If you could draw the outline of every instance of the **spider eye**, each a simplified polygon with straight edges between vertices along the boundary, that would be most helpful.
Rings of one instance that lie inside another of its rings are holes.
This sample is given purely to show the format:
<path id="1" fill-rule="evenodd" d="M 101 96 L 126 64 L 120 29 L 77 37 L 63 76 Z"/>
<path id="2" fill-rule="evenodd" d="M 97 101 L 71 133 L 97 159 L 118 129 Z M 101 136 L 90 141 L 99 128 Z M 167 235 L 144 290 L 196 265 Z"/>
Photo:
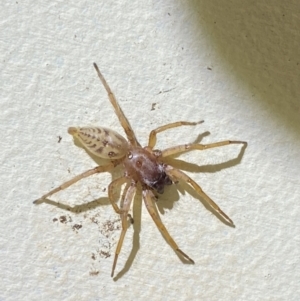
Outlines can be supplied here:
<path id="1" fill-rule="evenodd" d="M 128 152 L 128 158 L 131 159 L 132 159 L 133 156 L 131 152 Z"/>

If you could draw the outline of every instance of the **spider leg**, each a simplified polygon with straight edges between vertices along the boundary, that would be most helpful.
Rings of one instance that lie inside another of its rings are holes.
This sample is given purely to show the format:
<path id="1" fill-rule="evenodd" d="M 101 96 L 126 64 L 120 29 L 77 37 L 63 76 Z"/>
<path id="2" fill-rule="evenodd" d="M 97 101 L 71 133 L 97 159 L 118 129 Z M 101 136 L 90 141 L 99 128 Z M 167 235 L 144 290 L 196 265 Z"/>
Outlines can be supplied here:
<path id="1" fill-rule="evenodd" d="M 143 190 L 143 199 L 145 203 L 147 209 L 150 215 L 158 228 L 161 232 L 164 237 L 173 249 L 175 251 L 192 263 L 194 263 L 194 261 L 186 254 L 180 249 L 174 240 L 169 233 L 161 220 L 156 207 L 155 202 L 155 198 L 151 190 Z"/>
<path id="2" fill-rule="evenodd" d="M 159 127 L 158 128 L 151 131 L 149 137 L 148 148 L 149 146 L 152 150 L 156 143 L 156 135 L 161 132 L 169 129 L 177 127 L 186 125 L 193 126 L 204 122 L 203 119 L 202 121 L 196 122 L 192 122 L 180 121 L 172 123 Z"/>
<path id="3" fill-rule="evenodd" d="M 178 154 L 180 153 L 187 152 L 193 150 L 205 150 L 211 148 L 219 147 L 224 146 L 231 144 L 242 144 L 247 145 L 247 142 L 240 141 L 236 141 L 226 140 L 227 141 L 223 141 L 209 144 L 188 144 L 180 145 L 168 148 L 162 151 L 161 152 L 161 157 L 165 157 Z"/>
<path id="4" fill-rule="evenodd" d="M 226 220 L 226 222 L 234 226 L 233 222 L 219 207 L 202 189 L 197 183 L 183 172 L 170 166 L 167 166 L 166 171 L 167 175 L 170 176 L 171 179 L 176 180 L 180 179 L 188 184 L 206 201 L 213 210 L 217 212 L 222 218 Z"/>
<path id="5" fill-rule="evenodd" d="M 140 146 L 139 142 L 138 142 L 134 132 L 129 123 L 129 122 L 124 114 L 115 97 L 109 86 L 100 71 L 96 63 L 93 63 L 94 67 L 100 79 L 108 94 L 109 99 L 114 108 L 116 114 L 125 132 L 128 139 L 132 145 L 136 146 Z"/>
<path id="6" fill-rule="evenodd" d="M 123 177 L 121 177 L 111 182 L 108 187 L 108 196 L 111 203 L 114 209 L 117 214 L 121 214 L 122 212 L 122 211 L 119 207 L 115 202 L 114 200 L 115 198 L 115 188 L 122 185 L 124 183 L 128 180 L 125 176 Z M 121 207 L 123 207 L 122 205 L 121 203 Z"/>
<path id="7" fill-rule="evenodd" d="M 122 224 L 122 229 L 118 243 L 116 250 L 113 264 L 112 268 L 111 277 L 113 277 L 117 262 L 118 256 L 120 253 L 124 238 L 128 227 L 128 223 L 127 218 L 131 203 L 134 197 L 134 195 L 136 191 L 136 184 L 134 183 L 127 188 L 126 194 L 123 205 L 120 210 L 121 211 L 120 215 Z"/>
<path id="8" fill-rule="evenodd" d="M 99 173 L 106 172 L 112 169 L 118 164 L 119 164 L 119 161 L 114 161 L 116 162 L 110 162 L 112 163 L 102 166 L 98 166 L 83 173 L 76 176 L 70 180 L 62 184 L 44 195 L 40 198 L 34 201 L 33 203 L 37 203 L 37 202 L 45 199 L 52 195 L 54 195 L 53 194 L 65 189 L 70 186 L 82 179 L 90 176 L 96 173 Z"/>

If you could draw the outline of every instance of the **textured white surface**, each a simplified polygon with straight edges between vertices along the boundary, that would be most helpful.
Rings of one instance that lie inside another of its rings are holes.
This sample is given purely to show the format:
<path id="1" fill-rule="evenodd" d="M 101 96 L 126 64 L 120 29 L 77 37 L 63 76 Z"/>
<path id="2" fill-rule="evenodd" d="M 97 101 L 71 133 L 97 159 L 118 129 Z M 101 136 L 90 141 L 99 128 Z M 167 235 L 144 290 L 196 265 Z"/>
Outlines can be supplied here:
<path id="1" fill-rule="evenodd" d="M 0 58 L 1 116 L 1 169 L 0 300 L 255 300 L 299 300 L 300 255 L 299 209 L 300 183 L 300 119 L 299 2 L 295 0 L 284 3 L 280 0 L 253 2 L 236 0 L 222 1 L 124 1 L 120 3 L 109 1 L 19 1 L 1 2 Z M 181 248 L 195 260 L 195 265 L 184 265 L 163 239 L 137 196 L 134 209 L 135 224 L 129 229 L 116 270 L 116 280 L 110 278 L 112 256 L 119 236 L 119 222 L 103 190 L 111 180 L 111 174 L 100 175 L 83 181 L 51 199 L 65 205 L 43 204 L 35 207 L 31 202 L 52 188 L 76 174 L 94 166 L 95 162 L 80 148 L 76 147 L 66 131 L 68 126 L 99 124 L 123 132 L 92 66 L 96 61 L 116 95 L 142 144 L 146 144 L 148 132 L 157 126 L 179 120 L 205 120 L 204 124 L 194 128 L 179 128 L 159 136 L 159 148 L 194 141 L 198 135 L 210 131 L 203 139 L 204 143 L 229 139 L 241 139 L 249 142 L 241 161 L 239 145 L 204 152 L 192 152 L 181 157 L 189 162 L 198 163 L 200 167 L 184 165 L 192 176 L 235 222 L 236 228 L 227 227 L 197 199 L 182 189 L 168 188 L 158 203 L 165 224 Z M 155 102 L 155 110 L 150 109 Z"/>

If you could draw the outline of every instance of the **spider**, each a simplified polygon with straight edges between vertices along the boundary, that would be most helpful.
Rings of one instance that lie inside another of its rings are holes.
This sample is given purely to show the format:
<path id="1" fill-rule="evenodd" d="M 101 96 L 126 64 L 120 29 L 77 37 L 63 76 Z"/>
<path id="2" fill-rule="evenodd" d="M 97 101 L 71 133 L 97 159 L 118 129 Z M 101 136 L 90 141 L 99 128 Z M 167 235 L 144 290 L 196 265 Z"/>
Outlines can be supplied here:
<path id="1" fill-rule="evenodd" d="M 194 150 L 205 150 L 211 148 L 219 147 L 231 144 L 240 144 L 247 145 L 247 143 L 242 141 L 233 141 L 229 140 L 208 144 L 199 144 L 193 143 L 174 146 L 163 150 L 158 150 L 154 149 L 157 134 L 172 128 L 183 126 L 194 126 L 204 121 L 194 122 L 180 121 L 172 123 L 156 128 L 150 132 L 148 144 L 146 147 L 142 147 L 138 141 L 134 132 L 110 88 L 95 62 L 94 67 L 102 83 L 108 94 L 108 97 L 123 128 L 126 134 L 127 140 L 122 136 L 113 130 L 103 127 L 68 127 L 68 133 L 79 140 L 86 149 L 93 154 L 101 158 L 107 159 L 111 162 L 103 166 L 98 166 L 83 173 L 78 175 L 42 196 L 34 202 L 42 201 L 54 194 L 72 185 L 82 179 L 98 173 L 108 172 L 113 169 L 118 165 L 122 164 L 125 174 L 121 177 L 112 181 L 108 187 L 108 197 L 116 213 L 120 215 L 122 228 L 119 240 L 116 249 L 111 274 L 113 278 L 117 262 L 128 226 L 128 216 L 133 223 L 133 220 L 129 213 L 130 207 L 136 191 L 138 182 L 141 186 L 143 200 L 148 211 L 154 222 L 174 251 L 188 261 L 194 264 L 194 260 L 182 251 L 171 236 L 161 220 L 156 207 L 156 197 L 154 192 L 161 194 L 164 192 L 164 186 L 173 184 L 181 180 L 189 184 L 197 193 L 201 197 L 206 201 L 208 205 L 230 225 L 234 226 L 233 222 L 205 192 L 201 188 L 197 183 L 182 171 L 173 167 L 165 162 L 166 157 Z M 114 194 L 115 188 L 127 183 L 119 207 L 114 200 Z"/>

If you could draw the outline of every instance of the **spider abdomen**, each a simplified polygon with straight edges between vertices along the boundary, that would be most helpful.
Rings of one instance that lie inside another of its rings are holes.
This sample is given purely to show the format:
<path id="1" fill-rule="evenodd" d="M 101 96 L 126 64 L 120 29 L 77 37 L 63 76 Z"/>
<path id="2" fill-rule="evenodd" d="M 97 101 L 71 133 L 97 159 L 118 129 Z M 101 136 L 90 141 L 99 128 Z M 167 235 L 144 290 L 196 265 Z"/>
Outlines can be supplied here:
<path id="1" fill-rule="evenodd" d="M 114 131 L 110 129 L 102 127 L 71 127 L 68 129 L 68 133 L 75 137 L 79 139 L 83 146 L 89 151 L 95 155 L 102 158 L 109 159 L 118 159 L 124 157 L 127 151 L 128 145 L 127 141 L 121 135 Z"/>
<path id="2" fill-rule="evenodd" d="M 139 182 L 143 185 L 146 185 L 154 189 L 159 193 L 163 193 L 165 185 L 171 185 L 172 183 L 169 177 L 165 173 L 163 164 L 159 162 L 155 156 L 151 153 L 141 147 L 131 148 L 124 162 L 125 172 L 126 176 L 133 179 L 134 181 Z"/>

